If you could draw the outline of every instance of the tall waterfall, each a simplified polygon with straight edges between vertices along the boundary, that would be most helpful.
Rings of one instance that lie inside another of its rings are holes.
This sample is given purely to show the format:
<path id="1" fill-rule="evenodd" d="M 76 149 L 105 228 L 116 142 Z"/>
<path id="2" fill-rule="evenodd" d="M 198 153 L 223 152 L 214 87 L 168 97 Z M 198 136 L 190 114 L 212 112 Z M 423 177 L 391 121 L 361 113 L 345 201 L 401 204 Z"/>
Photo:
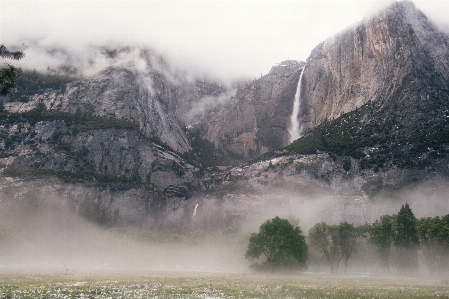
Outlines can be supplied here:
<path id="1" fill-rule="evenodd" d="M 290 138 L 289 142 L 291 143 L 292 142 L 300 137 L 301 130 L 300 125 L 298 118 L 299 112 L 300 112 L 301 96 L 301 85 L 303 74 L 305 69 L 305 65 L 301 72 L 297 86 L 293 108 L 293 111 L 291 117 L 291 124 L 289 130 L 288 130 L 290 134 Z"/>

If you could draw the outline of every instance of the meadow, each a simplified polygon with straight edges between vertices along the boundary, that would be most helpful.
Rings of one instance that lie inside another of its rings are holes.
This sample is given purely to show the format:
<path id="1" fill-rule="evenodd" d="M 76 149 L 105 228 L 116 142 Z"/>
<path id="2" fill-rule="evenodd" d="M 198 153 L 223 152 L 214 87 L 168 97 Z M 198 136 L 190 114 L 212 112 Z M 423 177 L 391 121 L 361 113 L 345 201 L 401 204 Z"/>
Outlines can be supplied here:
<path id="1" fill-rule="evenodd" d="M 123 298 L 199 298 L 203 299 L 222 298 L 449 298 L 449 281 L 442 279 L 434 279 L 411 277 L 384 277 L 372 275 L 339 275 L 317 274 L 264 274 L 244 273 L 238 274 L 206 273 L 152 272 L 150 273 L 116 274 L 66 274 L 32 273 L 23 274 L 5 273 L 0 273 L 0 298 Z"/>

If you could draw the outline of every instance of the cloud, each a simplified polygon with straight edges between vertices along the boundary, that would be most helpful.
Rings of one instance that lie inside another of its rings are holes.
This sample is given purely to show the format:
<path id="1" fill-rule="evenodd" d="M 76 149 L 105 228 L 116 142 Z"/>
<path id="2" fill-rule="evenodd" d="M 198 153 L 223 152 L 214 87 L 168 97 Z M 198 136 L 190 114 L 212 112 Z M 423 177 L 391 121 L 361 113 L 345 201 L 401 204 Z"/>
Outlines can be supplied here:
<path id="1" fill-rule="evenodd" d="M 203 97 L 197 101 L 192 103 L 190 108 L 185 115 L 186 123 L 194 124 L 196 122 L 202 119 L 207 113 L 215 108 L 220 105 L 226 103 L 236 92 L 235 88 L 228 91 L 217 96 L 207 96 Z"/>
<path id="2" fill-rule="evenodd" d="M 418 8 L 420 8 L 426 16 L 434 22 L 441 29 L 449 33 L 449 22 L 447 17 L 447 13 L 449 10 L 449 1 L 443 0 L 415 0 L 414 2 Z"/>
<path id="3" fill-rule="evenodd" d="M 229 78 L 245 76 L 253 78 L 268 72 L 273 65 L 287 59 L 305 60 L 316 44 L 349 25 L 375 9 L 386 1 L 327 1 L 127 1 L 0 1 L 0 40 L 7 45 L 18 45 L 34 40 L 43 45 L 61 48 L 78 55 L 90 45 L 108 45 L 112 44 L 144 46 L 155 49 L 176 65 L 214 74 L 223 78 Z M 433 18 L 443 22 L 445 18 L 444 12 L 448 11 L 448 1 L 415 0 L 416 5 Z"/>

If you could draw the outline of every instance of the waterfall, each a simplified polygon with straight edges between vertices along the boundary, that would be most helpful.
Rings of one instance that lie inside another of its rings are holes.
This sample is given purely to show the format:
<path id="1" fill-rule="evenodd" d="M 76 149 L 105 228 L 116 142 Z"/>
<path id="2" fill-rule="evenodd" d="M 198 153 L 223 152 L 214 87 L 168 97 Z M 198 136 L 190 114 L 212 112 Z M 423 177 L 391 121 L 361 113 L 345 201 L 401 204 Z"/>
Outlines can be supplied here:
<path id="1" fill-rule="evenodd" d="M 194 209 L 194 211 L 192 217 L 193 218 L 196 216 L 198 204 L 197 203 Z"/>
<path id="2" fill-rule="evenodd" d="M 289 130 L 288 130 L 290 134 L 290 138 L 289 142 L 291 143 L 292 142 L 300 137 L 300 130 L 301 132 L 300 124 L 298 119 L 299 111 L 300 113 L 301 95 L 301 85 L 303 74 L 305 69 L 305 65 L 301 72 L 297 86 L 293 108 L 293 111 L 291 117 L 291 124 Z"/>

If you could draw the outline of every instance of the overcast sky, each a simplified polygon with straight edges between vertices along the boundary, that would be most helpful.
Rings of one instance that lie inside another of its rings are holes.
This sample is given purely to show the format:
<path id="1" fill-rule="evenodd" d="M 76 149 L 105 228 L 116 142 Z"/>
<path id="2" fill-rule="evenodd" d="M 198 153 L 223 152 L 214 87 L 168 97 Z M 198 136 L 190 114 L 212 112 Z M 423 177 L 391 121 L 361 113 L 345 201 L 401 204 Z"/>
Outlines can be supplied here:
<path id="1" fill-rule="evenodd" d="M 377 9 L 388 1 L 208 1 L 6 1 L 0 0 L 0 43 L 8 45 L 21 45 L 35 39 L 42 45 L 67 48 L 75 53 L 86 51 L 88 45 L 97 44 L 146 45 L 154 48 L 179 65 L 194 66 L 226 77 L 243 76 L 258 77 L 261 73 L 266 74 L 272 66 L 286 59 L 305 60 L 316 45 L 320 42 Z M 433 19 L 444 22 L 449 14 L 449 0 L 414 0 L 415 4 Z"/>

